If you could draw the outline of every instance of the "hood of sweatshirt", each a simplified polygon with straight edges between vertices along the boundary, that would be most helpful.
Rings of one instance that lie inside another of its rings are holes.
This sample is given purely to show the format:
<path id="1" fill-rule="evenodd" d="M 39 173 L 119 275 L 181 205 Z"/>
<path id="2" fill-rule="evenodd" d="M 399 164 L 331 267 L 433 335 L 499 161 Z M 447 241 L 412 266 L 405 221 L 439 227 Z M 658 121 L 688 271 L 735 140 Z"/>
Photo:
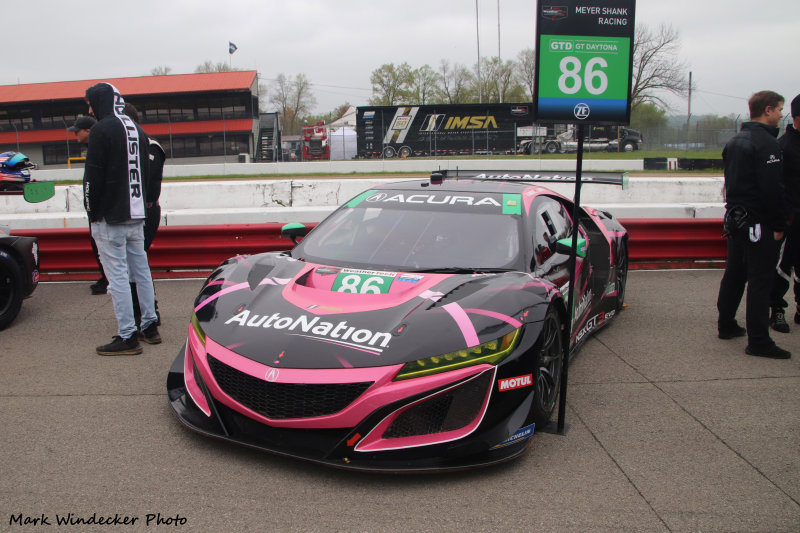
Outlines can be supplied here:
<path id="1" fill-rule="evenodd" d="M 86 98 L 91 106 L 93 113 L 98 121 L 107 116 L 116 114 L 122 115 L 125 103 L 119 92 L 111 84 L 105 83 L 99 83 L 87 89 L 86 94 Z M 115 106 L 119 106 L 119 112 L 115 113 Z"/>

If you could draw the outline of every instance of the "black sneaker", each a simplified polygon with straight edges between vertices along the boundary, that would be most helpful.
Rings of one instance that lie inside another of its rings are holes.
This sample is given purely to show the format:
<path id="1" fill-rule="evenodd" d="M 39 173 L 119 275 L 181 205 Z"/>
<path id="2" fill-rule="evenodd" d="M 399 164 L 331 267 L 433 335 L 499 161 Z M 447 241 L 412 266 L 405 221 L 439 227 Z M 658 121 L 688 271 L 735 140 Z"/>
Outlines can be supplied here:
<path id="1" fill-rule="evenodd" d="M 775 344 L 759 347 L 755 347 L 748 345 L 744 351 L 749 355 L 768 358 L 779 359 L 788 359 L 792 356 L 790 352 L 779 347 Z"/>
<path id="2" fill-rule="evenodd" d="M 108 281 L 106 278 L 99 278 L 94 284 L 90 285 L 91 295 L 101 295 L 107 293 Z"/>
<path id="3" fill-rule="evenodd" d="M 130 355 L 134 355 L 141 354 L 143 350 L 135 335 L 134 335 L 127 339 L 124 339 L 119 336 L 114 336 L 111 343 L 97 347 L 96 350 L 97 354 L 105 356 Z"/>
<path id="4" fill-rule="evenodd" d="M 149 344 L 158 344 L 162 342 L 162 339 L 158 331 L 156 323 L 152 323 L 152 324 L 143 330 L 140 331 L 138 338 Z"/>
<path id="5" fill-rule="evenodd" d="M 718 328 L 718 337 L 721 339 L 729 339 L 746 336 L 747 332 L 745 328 L 735 323 L 733 327 L 723 328 Z"/>
<path id="6" fill-rule="evenodd" d="M 789 333 L 790 329 L 788 324 L 785 319 L 785 314 L 783 309 L 772 309 L 770 321 L 770 326 L 776 331 L 783 333 Z"/>

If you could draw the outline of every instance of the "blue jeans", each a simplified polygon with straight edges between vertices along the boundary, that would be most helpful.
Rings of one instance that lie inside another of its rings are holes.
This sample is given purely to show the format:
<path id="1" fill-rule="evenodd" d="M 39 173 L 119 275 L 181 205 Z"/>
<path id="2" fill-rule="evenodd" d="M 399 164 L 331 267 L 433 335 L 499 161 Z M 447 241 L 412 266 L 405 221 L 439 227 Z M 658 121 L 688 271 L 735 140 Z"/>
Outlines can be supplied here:
<path id="1" fill-rule="evenodd" d="M 104 221 L 91 223 L 92 235 L 95 239 L 106 276 L 109 281 L 108 290 L 111 295 L 118 326 L 118 335 L 126 339 L 135 334 L 137 330 L 134 318 L 133 306 L 129 281 L 137 284 L 138 295 L 142 318 L 141 327 L 145 329 L 157 320 L 155 308 L 153 284 L 149 265 L 144 247 L 143 221 L 138 221 L 128 224 L 109 224 Z"/>

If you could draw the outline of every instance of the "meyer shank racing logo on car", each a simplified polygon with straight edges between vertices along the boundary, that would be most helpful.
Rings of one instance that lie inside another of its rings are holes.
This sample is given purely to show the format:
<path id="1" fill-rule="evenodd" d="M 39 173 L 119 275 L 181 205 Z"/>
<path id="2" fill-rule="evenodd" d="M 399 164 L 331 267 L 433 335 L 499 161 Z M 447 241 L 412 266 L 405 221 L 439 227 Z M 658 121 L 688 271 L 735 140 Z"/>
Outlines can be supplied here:
<path id="1" fill-rule="evenodd" d="M 270 315 L 262 315 L 243 310 L 226 321 L 225 325 L 236 324 L 241 327 L 258 328 L 268 328 L 278 330 L 286 330 L 288 334 L 300 336 L 320 341 L 327 342 L 373 353 L 379 353 L 389 346 L 393 334 L 386 332 L 374 332 L 368 329 L 351 326 L 345 320 L 335 323 L 321 320 L 320 317 L 311 317 L 304 315 L 297 317 L 282 316 L 277 312 Z"/>
<path id="2" fill-rule="evenodd" d="M 390 193 L 376 193 L 366 199 L 367 202 L 421 204 L 431 204 L 452 205 L 461 204 L 471 206 L 490 206 L 501 207 L 501 204 L 496 199 L 489 197 L 479 197 L 460 195 Z"/>

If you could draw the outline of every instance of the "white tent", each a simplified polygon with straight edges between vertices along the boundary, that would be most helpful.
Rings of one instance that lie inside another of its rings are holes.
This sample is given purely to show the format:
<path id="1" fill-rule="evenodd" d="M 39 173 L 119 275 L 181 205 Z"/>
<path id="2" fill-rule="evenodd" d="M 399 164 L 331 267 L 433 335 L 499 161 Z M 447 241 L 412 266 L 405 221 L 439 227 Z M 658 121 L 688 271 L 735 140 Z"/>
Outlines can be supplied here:
<path id="1" fill-rule="evenodd" d="M 330 160 L 346 160 L 353 159 L 356 155 L 357 151 L 356 136 L 356 131 L 350 127 L 345 126 L 335 129 L 331 129 L 329 137 L 330 155 Z"/>
<path id="2" fill-rule="evenodd" d="M 344 114 L 342 117 L 328 124 L 329 128 L 334 129 L 344 127 L 348 127 L 355 128 L 356 124 L 356 115 L 357 111 L 355 106 L 350 106 L 348 110 Z"/>

